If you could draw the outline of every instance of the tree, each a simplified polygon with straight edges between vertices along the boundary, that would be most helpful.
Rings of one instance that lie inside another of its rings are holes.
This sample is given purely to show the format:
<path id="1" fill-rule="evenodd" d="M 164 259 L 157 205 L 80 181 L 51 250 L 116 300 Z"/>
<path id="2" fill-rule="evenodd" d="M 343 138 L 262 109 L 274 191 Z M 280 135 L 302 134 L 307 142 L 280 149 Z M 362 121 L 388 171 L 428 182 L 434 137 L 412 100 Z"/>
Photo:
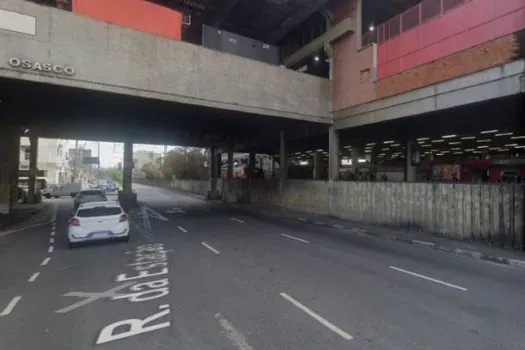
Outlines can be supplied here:
<path id="1" fill-rule="evenodd" d="M 108 177 L 109 177 L 114 181 L 117 183 L 121 184 L 122 182 L 122 172 L 117 169 L 108 169 L 106 173 Z"/>
<path id="2" fill-rule="evenodd" d="M 201 179 L 205 178 L 207 173 L 206 166 L 207 159 L 200 149 L 185 149 L 179 150 L 173 150 L 167 153 L 163 164 L 162 171 L 167 178 L 172 178 L 173 176 L 178 179 Z"/>
<path id="3" fill-rule="evenodd" d="M 143 166 L 142 171 L 144 172 L 146 179 L 150 180 L 163 178 L 163 174 L 161 170 L 158 166 L 153 163 L 148 163 Z"/>

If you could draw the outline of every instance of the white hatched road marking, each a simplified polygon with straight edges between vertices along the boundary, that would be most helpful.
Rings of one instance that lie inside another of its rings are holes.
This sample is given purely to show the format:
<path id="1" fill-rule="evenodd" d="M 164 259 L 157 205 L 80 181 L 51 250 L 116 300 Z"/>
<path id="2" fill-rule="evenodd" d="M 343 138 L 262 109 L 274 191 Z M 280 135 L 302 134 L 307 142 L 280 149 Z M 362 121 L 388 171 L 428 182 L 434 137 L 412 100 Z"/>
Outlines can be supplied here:
<path id="1" fill-rule="evenodd" d="M 255 350 L 248 342 L 245 336 L 238 330 L 226 319 L 219 313 L 215 315 L 215 317 L 221 326 L 225 331 L 228 338 L 239 350 Z"/>
<path id="2" fill-rule="evenodd" d="M 294 240 L 299 241 L 303 243 L 309 243 L 309 241 L 293 236 L 285 234 L 281 234 L 281 236 Z"/>
<path id="3" fill-rule="evenodd" d="M 187 233 L 188 232 L 185 228 L 181 226 L 177 226 L 178 229 L 183 232 Z"/>
<path id="4" fill-rule="evenodd" d="M 245 223 L 246 222 L 242 220 L 235 217 L 231 217 L 231 220 L 241 223 Z"/>
<path id="5" fill-rule="evenodd" d="M 204 242 L 201 242 L 202 245 L 208 249 L 216 254 L 220 254 L 220 252 L 211 246 Z"/>
<path id="6" fill-rule="evenodd" d="M 22 297 L 21 296 L 17 296 L 13 298 L 2 312 L 1 314 L 0 312 L 0 316 L 6 316 L 10 314 L 16 306 L 19 301 Z"/>
<path id="7" fill-rule="evenodd" d="M 39 272 L 35 272 L 37 273 L 32 274 L 28 281 L 29 282 L 34 282 L 36 280 L 40 273 Z"/>

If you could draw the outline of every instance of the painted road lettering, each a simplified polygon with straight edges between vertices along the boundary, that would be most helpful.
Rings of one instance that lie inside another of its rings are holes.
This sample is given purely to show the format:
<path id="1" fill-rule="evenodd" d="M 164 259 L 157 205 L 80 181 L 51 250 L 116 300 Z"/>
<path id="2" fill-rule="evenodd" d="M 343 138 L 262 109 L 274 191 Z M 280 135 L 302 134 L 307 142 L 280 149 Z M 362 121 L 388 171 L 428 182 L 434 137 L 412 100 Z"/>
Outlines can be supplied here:
<path id="1" fill-rule="evenodd" d="M 162 305 L 158 307 L 161 311 L 153 315 L 148 317 L 143 320 L 139 319 L 128 319 L 116 322 L 105 327 L 101 331 L 96 342 L 97 345 L 106 343 L 130 337 L 149 332 L 165 328 L 170 327 L 171 323 L 170 321 L 154 324 L 150 324 L 155 321 L 170 314 L 169 305 Z M 126 331 L 116 333 L 117 328 L 126 329 Z"/>
<path id="2" fill-rule="evenodd" d="M 132 281 L 133 285 L 129 286 L 129 291 L 126 293 L 112 295 L 111 300 L 127 300 L 132 303 L 149 301 L 159 299 L 170 294 L 168 278 L 157 278 L 168 273 L 167 251 L 161 243 L 154 243 L 137 247 L 134 251 L 130 252 L 133 256 L 133 261 L 125 266 L 133 269 L 133 272 L 119 274 L 116 279 L 117 282 Z M 163 304 L 158 307 L 161 311 L 151 316 L 144 319 L 128 319 L 119 321 L 106 326 L 100 332 L 96 344 L 102 344 L 130 337 L 168 327 L 172 324 L 170 321 L 159 323 L 154 323 L 159 319 L 166 316 L 170 313 L 169 305 Z M 158 277 L 148 281 L 139 281 L 139 280 L 153 277 Z"/>

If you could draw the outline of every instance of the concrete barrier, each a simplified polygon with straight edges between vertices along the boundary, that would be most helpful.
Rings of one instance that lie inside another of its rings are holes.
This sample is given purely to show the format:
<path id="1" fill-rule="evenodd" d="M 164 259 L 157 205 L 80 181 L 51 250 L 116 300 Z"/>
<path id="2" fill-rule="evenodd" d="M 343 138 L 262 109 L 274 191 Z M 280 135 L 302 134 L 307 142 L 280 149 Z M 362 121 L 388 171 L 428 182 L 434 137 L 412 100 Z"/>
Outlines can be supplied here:
<path id="1" fill-rule="evenodd" d="M 497 245 L 519 249 L 523 248 L 525 211 L 524 202 L 525 186 L 492 184 L 406 183 L 372 182 L 333 182 L 294 180 L 288 180 L 283 187 L 281 194 L 279 182 L 264 180 L 255 181 L 251 185 L 250 202 L 275 205 L 290 209 L 322 215 L 327 215 L 369 224 L 429 233 L 461 240 L 470 240 L 481 241 Z"/>

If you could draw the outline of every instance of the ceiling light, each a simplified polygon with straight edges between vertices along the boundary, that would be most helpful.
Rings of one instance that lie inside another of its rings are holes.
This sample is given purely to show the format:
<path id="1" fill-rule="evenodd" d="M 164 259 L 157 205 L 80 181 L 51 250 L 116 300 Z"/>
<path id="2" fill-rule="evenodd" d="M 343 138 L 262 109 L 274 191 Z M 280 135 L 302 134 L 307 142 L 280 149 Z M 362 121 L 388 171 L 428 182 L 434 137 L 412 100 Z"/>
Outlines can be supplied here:
<path id="1" fill-rule="evenodd" d="M 445 141 L 441 139 L 437 140 L 433 140 L 430 142 L 435 143 L 441 143 Z"/>
<path id="2" fill-rule="evenodd" d="M 489 148 L 489 146 L 483 145 L 481 146 L 476 147 L 480 149 L 485 148 Z"/>
<path id="3" fill-rule="evenodd" d="M 415 140 L 419 141 L 423 141 L 431 139 L 428 137 L 423 137 L 422 138 L 418 138 Z"/>
<path id="4" fill-rule="evenodd" d="M 506 144 L 505 147 L 514 147 L 518 146 L 518 144 Z"/>
<path id="5" fill-rule="evenodd" d="M 449 145 L 454 145 L 461 144 L 461 142 L 460 141 L 456 141 L 454 142 L 449 142 Z"/>
<path id="6" fill-rule="evenodd" d="M 365 153 L 369 153 L 373 150 L 370 149 L 365 149 Z"/>
<path id="7" fill-rule="evenodd" d="M 366 146 L 372 146 L 376 144 L 377 143 L 367 143 Z"/>
<path id="8" fill-rule="evenodd" d="M 451 148 L 452 151 L 457 151 L 461 149 L 462 148 Z"/>
<path id="9" fill-rule="evenodd" d="M 496 129 L 492 129 L 494 130 L 489 130 L 481 131 L 481 134 L 485 134 L 496 133 L 499 131 Z"/>
<path id="10" fill-rule="evenodd" d="M 463 140 L 471 140 L 477 138 L 474 136 L 465 136 L 460 138 Z"/>
<path id="11" fill-rule="evenodd" d="M 464 151 L 469 152 L 474 151 L 474 149 L 470 148 L 471 149 L 467 149 Z"/>
<path id="12" fill-rule="evenodd" d="M 371 25 L 370 23 L 368 30 L 369 28 L 370 33 L 371 32 L 375 31 L 375 27 L 373 23 Z"/>
<path id="13" fill-rule="evenodd" d="M 315 151 L 320 152 L 324 151 L 322 150 L 324 149 L 318 149 Z"/>
<path id="14" fill-rule="evenodd" d="M 512 132 L 509 132 L 505 133 L 499 133 L 494 135 L 497 136 L 499 137 L 502 136 L 509 136 L 515 134 Z"/>
<path id="15" fill-rule="evenodd" d="M 519 149 L 524 148 L 525 148 L 525 145 L 521 145 L 519 146 L 515 146 L 515 148 L 521 148 Z"/>
<path id="16" fill-rule="evenodd" d="M 480 139 L 482 140 L 478 140 L 476 141 L 482 143 L 486 142 L 490 142 L 493 140 L 489 139 Z"/>
<path id="17" fill-rule="evenodd" d="M 317 54 L 315 57 L 314 55 L 314 60 L 315 62 L 319 62 L 320 58 Z"/>
<path id="18" fill-rule="evenodd" d="M 419 146 L 424 147 L 429 147 L 432 145 L 428 144 L 422 144 Z"/>
<path id="19" fill-rule="evenodd" d="M 511 139 L 525 139 L 525 136 L 512 136 Z"/>
<path id="20" fill-rule="evenodd" d="M 390 140 L 388 141 L 384 141 L 384 144 L 390 144 L 395 142 Z"/>
<path id="21" fill-rule="evenodd" d="M 454 152 L 455 155 L 459 155 L 464 153 L 463 152 Z"/>
<path id="22" fill-rule="evenodd" d="M 383 148 L 380 150 L 384 151 L 388 151 L 390 149 L 388 148 Z"/>
<path id="23" fill-rule="evenodd" d="M 509 149 L 507 148 L 500 148 L 499 151 L 504 152 L 509 151 Z"/>
<path id="24" fill-rule="evenodd" d="M 344 146 L 344 148 L 349 149 L 353 147 L 350 145 L 346 145 L 348 146 Z"/>
<path id="25" fill-rule="evenodd" d="M 499 150 L 499 147 L 490 147 L 489 150 Z"/>
<path id="26" fill-rule="evenodd" d="M 443 138 L 453 138 L 458 136 L 454 134 L 450 134 L 452 135 L 445 135 L 441 137 Z"/>

